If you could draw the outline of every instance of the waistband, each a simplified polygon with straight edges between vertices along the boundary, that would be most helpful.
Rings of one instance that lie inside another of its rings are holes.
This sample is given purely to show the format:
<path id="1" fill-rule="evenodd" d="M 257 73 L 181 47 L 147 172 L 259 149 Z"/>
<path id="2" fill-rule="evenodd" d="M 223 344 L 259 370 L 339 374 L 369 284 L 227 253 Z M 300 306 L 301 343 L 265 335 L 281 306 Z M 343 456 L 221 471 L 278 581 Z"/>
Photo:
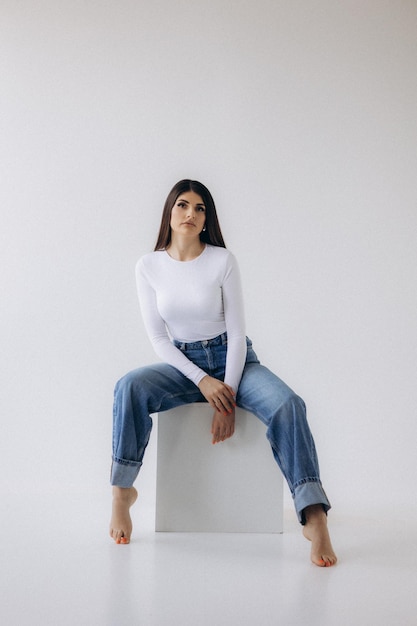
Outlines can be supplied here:
<path id="1" fill-rule="evenodd" d="M 210 346 L 214 346 L 223 345 L 227 344 L 227 334 L 226 332 L 214 338 L 201 341 L 193 342 L 188 343 L 175 340 L 171 341 L 176 347 L 182 350 L 190 350 L 199 349 Z"/>

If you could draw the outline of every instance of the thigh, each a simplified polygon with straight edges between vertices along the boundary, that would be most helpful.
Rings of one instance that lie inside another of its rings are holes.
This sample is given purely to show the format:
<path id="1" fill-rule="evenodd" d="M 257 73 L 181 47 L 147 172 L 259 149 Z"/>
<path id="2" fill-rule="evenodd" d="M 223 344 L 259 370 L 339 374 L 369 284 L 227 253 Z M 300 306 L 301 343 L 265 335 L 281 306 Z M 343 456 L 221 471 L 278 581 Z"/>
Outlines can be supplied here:
<path id="1" fill-rule="evenodd" d="M 253 413 L 267 425 L 269 425 L 271 418 L 278 408 L 296 395 L 288 385 L 266 367 L 258 362 L 256 363 L 247 363 L 244 369 L 238 391 L 237 398 L 237 405 L 244 409 Z"/>
<path id="2" fill-rule="evenodd" d="M 145 404 L 149 413 L 162 412 L 181 405 L 196 402 L 205 402 L 205 399 L 196 385 L 175 368 L 165 363 L 158 363 L 136 369 L 128 373 L 116 384 L 115 396 L 127 394 L 141 404 Z"/>

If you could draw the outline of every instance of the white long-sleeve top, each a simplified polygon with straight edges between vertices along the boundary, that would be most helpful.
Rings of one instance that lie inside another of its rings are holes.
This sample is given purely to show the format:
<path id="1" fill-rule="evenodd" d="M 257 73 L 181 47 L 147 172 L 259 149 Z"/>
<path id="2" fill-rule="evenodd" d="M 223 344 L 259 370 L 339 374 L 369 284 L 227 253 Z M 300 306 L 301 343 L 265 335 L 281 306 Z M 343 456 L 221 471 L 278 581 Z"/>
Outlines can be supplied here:
<path id="1" fill-rule="evenodd" d="M 211 339 L 225 332 L 228 337 L 225 378 L 224 382 L 228 384 L 237 392 L 246 358 L 246 339 L 242 293 L 239 270 L 235 257 L 226 249 L 221 247 L 207 245 L 200 256 L 190 261 L 183 262 L 173 259 L 165 250 L 148 253 L 140 259 L 136 266 L 136 278 L 139 301 L 146 330 L 156 353 L 163 361 L 175 367 L 197 385 L 206 373 L 192 362 L 172 343 L 172 339 L 187 343 Z"/>

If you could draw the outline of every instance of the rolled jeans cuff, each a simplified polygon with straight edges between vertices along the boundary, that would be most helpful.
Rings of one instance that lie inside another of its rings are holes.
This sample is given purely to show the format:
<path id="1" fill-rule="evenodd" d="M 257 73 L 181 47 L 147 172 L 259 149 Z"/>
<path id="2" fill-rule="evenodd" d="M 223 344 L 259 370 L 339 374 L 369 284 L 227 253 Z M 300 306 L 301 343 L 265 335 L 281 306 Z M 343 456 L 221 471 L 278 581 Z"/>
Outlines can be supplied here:
<path id="1" fill-rule="evenodd" d="M 294 491 L 294 504 L 299 522 L 303 525 L 305 524 L 305 516 L 303 512 L 305 508 L 312 505 L 321 504 L 326 514 L 331 507 L 330 503 L 320 482 L 316 481 L 308 481 L 297 486 Z"/>
<path id="2" fill-rule="evenodd" d="M 132 486 L 139 472 L 142 462 L 128 461 L 121 461 L 113 458 L 111 469 L 111 476 L 110 481 L 111 485 L 124 488 L 128 488 Z"/>

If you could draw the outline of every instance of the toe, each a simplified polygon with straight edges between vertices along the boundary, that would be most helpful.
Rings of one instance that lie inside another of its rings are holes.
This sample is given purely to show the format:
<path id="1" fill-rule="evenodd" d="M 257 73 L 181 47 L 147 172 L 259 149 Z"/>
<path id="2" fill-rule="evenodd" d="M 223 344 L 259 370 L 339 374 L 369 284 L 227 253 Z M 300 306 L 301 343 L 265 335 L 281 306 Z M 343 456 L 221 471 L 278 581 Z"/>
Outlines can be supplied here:
<path id="1" fill-rule="evenodd" d="M 336 560 L 326 555 L 313 555 L 312 553 L 311 557 L 311 561 L 316 565 L 320 567 L 329 567 L 335 564 Z"/>
<path id="2" fill-rule="evenodd" d="M 336 562 L 336 557 L 335 557 L 324 555 L 323 554 L 320 565 L 324 567 L 329 567 L 333 566 Z"/>
<path id="3" fill-rule="evenodd" d="M 113 529 L 111 533 L 112 538 L 113 538 L 116 543 L 120 543 L 123 535 L 123 533 L 122 531 L 117 529 Z"/>
<path id="4" fill-rule="evenodd" d="M 118 530 L 113 534 L 113 538 L 117 544 L 126 544 L 130 543 L 130 537 L 126 535 L 124 531 L 122 530 Z"/>

